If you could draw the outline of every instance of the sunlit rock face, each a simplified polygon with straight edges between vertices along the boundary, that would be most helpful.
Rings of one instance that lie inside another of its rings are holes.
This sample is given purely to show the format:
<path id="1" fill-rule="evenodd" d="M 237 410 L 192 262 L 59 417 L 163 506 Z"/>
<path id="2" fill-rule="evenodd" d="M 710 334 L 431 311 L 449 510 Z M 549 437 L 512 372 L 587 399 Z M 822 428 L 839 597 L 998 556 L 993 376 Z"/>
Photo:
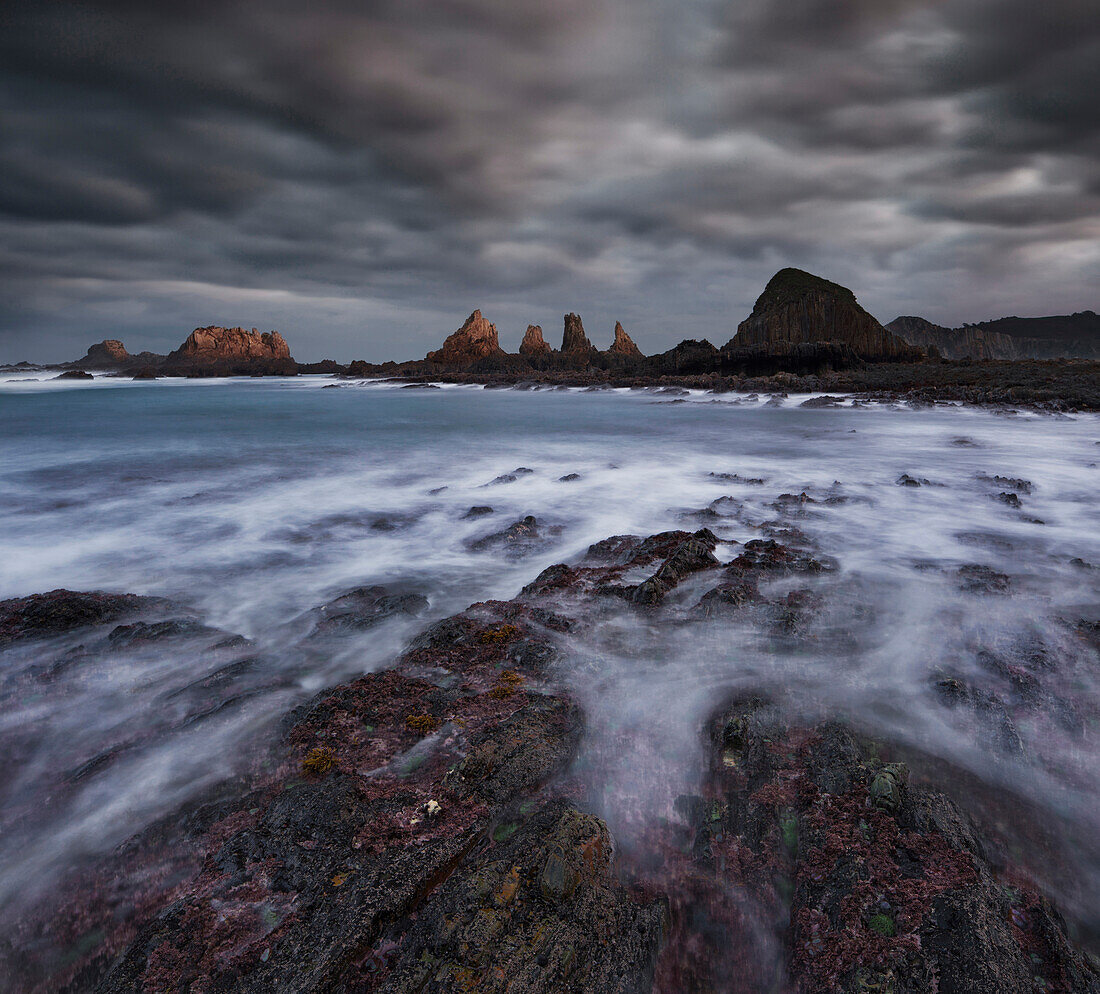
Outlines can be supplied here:
<path id="1" fill-rule="evenodd" d="M 553 351 L 544 338 L 541 326 L 529 325 L 519 348 L 519 354 L 527 356 L 532 355 L 548 355 Z"/>
<path id="2" fill-rule="evenodd" d="M 98 365 L 105 368 L 109 368 L 123 364 L 132 358 L 120 340 L 108 339 L 89 347 L 85 356 L 80 362 L 87 365 Z"/>
<path id="3" fill-rule="evenodd" d="M 561 350 L 563 354 L 579 355 L 595 351 L 594 347 L 586 335 L 579 315 L 572 313 L 565 314 L 563 337 Z"/>
<path id="4" fill-rule="evenodd" d="M 769 345 L 779 343 L 839 342 L 848 345 L 863 358 L 873 360 L 890 360 L 918 358 L 920 351 L 886 329 L 859 305 L 852 290 L 800 270 L 789 268 L 780 271 L 771 279 L 755 305 L 752 314 L 740 324 L 730 346 Z"/>
<path id="5" fill-rule="evenodd" d="M 502 351 L 499 344 L 496 326 L 484 318 L 480 310 L 475 310 L 467 319 L 461 328 L 448 337 L 441 348 L 428 353 L 425 359 L 435 362 L 458 365 L 469 364 Z"/>
<path id="6" fill-rule="evenodd" d="M 642 353 L 635 343 L 625 331 L 620 323 L 616 322 L 614 334 L 614 340 L 608 351 L 613 354 L 634 357 L 641 357 Z"/>
<path id="7" fill-rule="evenodd" d="M 178 349 L 170 354 L 169 358 L 209 360 L 234 359 L 290 359 L 290 351 L 287 343 L 279 333 L 274 331 L 261 333 L 255 327 L 250 331 L 240 327 L 229 328 L 210 326 L 195 329 Z"/>

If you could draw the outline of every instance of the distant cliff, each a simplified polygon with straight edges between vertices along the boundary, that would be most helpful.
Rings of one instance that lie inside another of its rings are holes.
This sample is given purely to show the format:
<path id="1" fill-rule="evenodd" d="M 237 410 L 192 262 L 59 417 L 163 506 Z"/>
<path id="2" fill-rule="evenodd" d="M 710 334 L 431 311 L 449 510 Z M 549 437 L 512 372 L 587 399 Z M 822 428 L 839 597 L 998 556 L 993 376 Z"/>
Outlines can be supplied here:
<path id="1" fill-rule="evenodd" d="M 1020 358 L 1020 350 L 1016 341 L 1009 336 L 986 330 L 976 326 L 952 329 L 936 325 L 918 316 L 902 316 L 887 324 L 886 328 L 910 344 L 924 348 L 936 348 L 944 358 L 955 359 L 968 358 L 984 360 L 997 360 Z"/>
<path id="2" fill-rule="evenodd" d="M 954 328 L 946 328 L 914 316 L 900 317 L 886 325 L 890 330 L 913 344 L 924 346 L 935 345 L 945 358 L 1000 359 L 1017 359 L 1100 358 L 1100 316 L 1090 310 L 1069 315 L 1030 318 L 1010 317 Z"/>
<path id="3" fill-rule="evenodd" d="M 912 360 L 920 357 L 919 350 L 887 330 L 859 305 L 852 290 L 800 270 L 788 268 L 780 271 L 771 279 L 756 303 L 750 316 L 740 324 L 736 334 L 727 347 L 787 345 L 801 343 L 837 343 L 848 347 L 861 358 L 870 361 Z"/>

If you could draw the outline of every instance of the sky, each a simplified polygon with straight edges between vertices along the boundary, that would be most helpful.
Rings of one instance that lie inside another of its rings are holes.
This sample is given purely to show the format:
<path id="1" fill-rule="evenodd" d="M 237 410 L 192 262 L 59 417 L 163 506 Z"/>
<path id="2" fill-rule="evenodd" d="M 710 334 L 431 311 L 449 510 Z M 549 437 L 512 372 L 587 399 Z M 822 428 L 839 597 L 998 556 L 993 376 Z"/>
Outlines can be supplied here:
<path id="1" fill-rule="evenodd" d="M 131 351 L 172 349 L 196 326 L 219 324 L 280 330 L 298 360 L 419 358 L 479 307 L 498 327 L 502 347 L 514 352 L 528 323 L 540 324 L 553 345 L 559 343 L 564 312 L 578 311 L 595 345 L 607 347 L 618 319 L 646 353 L 662 351 L 685 337 L 727 342 L 775 270 L 794 265 L 848 286 L 880 321 L 913 313 L 950 326 L 1013 314 L 1029 316 L 1100 308 L 1100 23 L 1095 0 L 558 0 L 222 0 L 83 2 L 9 0 L 0 16 L 0 360 L 65 361 L 102 338 L 120 338 Z"/>

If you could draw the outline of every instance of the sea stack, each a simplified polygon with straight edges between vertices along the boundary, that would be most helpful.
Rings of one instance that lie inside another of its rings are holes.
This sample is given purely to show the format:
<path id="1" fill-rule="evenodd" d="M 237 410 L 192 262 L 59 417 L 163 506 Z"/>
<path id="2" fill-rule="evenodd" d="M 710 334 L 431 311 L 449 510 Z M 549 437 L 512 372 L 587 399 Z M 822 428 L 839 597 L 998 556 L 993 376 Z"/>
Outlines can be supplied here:
<path id="1" fill-rule="evenodd" d="M 825 342 L 839 343 L 847 346 L 863 359 L 875 361 L 917 359 L 922 355 L 921 351 L 885 329 L 878 321 L 861 307 L 850 289 L 798 269 L 786 268 L 775 274 L 756 303 L 750 316 L 740 324 L 730 346 L 765 346 Z"/>
<path id="2" fill-rule="evenodd" d="M 115 368 L 125 364 L 131 357 L 120 340 L 109 339 L 89 347 L 85 356 L 77 364 L 81 366 L 90 366 L 94 368 Z"/>
<path id="3" fill-rule="evenodd" d="M 636 358 L 641 358 L 642 354 L 639 348 L 625 331 L 620 323 L 616 322 L 614 333 L 614 340 L 608 351 L 612 354 Z"/>
<path id="4" fill-rule="evenodd" d="M 544 339 L 541 326 L 529 325 L 519 348 L 519 354 L 526 356 L 549 355 L 552 351 L 551 347 Z"/>
<path id="5" fill-rule="evenodd" d="M 573 313 L 567 313 L 564 319 L 564 328 L 561 352 L 565 354 L 579 355 L 596 351 L 594 347 L 586 336 L 580 316 Z"/>
<path id="6" fill-rule="evenodd" d="M 240 327 L 227 328 L 219 326 L 208 326 L 195 329 L 178 349 L 169 354 L 168 360 L 211 362 L 245 359 L 274 360 L 291 359 L 288 343 L 276 331 L 261 333 L 255 328 L 250 331 Z"/>
<path id="7" fill-rule="evenodd" d="M 494 354 L 501 353 L 496 326 L 485 319 L 480 310 L 475 310 L 466 320 L 462 327 L 448 337 L 440 349 L 427 353 L 426 360 L 451 365 L 467 365 Z"/>

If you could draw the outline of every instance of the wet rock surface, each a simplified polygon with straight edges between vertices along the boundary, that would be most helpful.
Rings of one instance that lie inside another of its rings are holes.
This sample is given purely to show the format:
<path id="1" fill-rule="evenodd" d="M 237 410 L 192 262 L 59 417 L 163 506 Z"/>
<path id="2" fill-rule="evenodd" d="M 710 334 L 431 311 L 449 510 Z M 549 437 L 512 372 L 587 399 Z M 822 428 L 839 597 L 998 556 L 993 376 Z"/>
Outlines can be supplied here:
<path id="1" fill-rule="evenodd" d="M 369 629 L 389 618 L 398 615 L 414 617 L 424 613 L 429 605 L 428 599 L 422 595 L 414 593 L 392 594 L 383 586 L 375 586 L 355 588 L 342 594 L 318 610 L 314 634 L 328 634 Z"/>
<path id="2" fill-rule="evenodd" d="M 865 737 L 855 725 L 789 710 L 763 693 L 711 689 L 696 782 L 644 836 L 625 848 L 594 808 L 581 771 L 590 730 L 582 699 L 561 684 L 559 663 L 609 620 L 625 616 L 649 630 L 675 630 L 701 643 L 729 619 L 807 649 L 829 629 L 810 630 L 846 573 L 790 520 L 829 502 L 804 492 L 774 501 L 781 516 L 757 526 L 768 538 L 724 542 L 707 528 L 607 537 L 571 561 L 545 567 L 513 600 L 484 602 L 426 626 L 387 667 L 317 694 L 290 712 L 249 776 L 225 781 L 63 882 L 0 952 L 0 975 L 12 991 L 133 992 L 691 991 L 800 992 L 804 994 L 1097 992 L 1097 973 L 994 820 L 982 821 L 996 790 L 975 788 L 954 801 L 936 785 L 937 768 L 899 743 Z M 1 635 L 11 646 L 88 628 L 121 652 L 187 643 L 237 651 L 179 699 L 186 707 L 232 700 L 237 676 L 264 663 L 248 644 L 143 597 L 59 592 L 0 603 Z M 936 672 L 920 691 L 945 714 L 973 714 L 999 756 L 1024 749 L 1020 723 L 1048 715 L 1063 735 L 1081 735 L 1091 719 L 1060 696 L 1067 654 L 1037 640 L 1032 646 L 975 646 L 972 672 Z M 376 587 L 353 588 L 312 613 L 317 633 L 355 631 L 425 610 L 424 598 Z M 1012 580 L 986 566 L 971 563 L 944 577 L 974 600 L 1011 591 Z M 545 540 L 544 525 L 530 515 L 483 539 L 485 549 L 522 549 Z M 1100 640 L 1083 619 L 1065 632 L 1085 646 Z"/>
<path id="3" fill-rule="evenodd" d="M 164 602 L 159 599 L 142 597 L 130 594 L 116 594 L 97 592 L 78 592 L 59 589 L 47 593 L 0 601 L 0 645 L 20 639 L 61 634 L 83 627 L 120 619 Z"/>

